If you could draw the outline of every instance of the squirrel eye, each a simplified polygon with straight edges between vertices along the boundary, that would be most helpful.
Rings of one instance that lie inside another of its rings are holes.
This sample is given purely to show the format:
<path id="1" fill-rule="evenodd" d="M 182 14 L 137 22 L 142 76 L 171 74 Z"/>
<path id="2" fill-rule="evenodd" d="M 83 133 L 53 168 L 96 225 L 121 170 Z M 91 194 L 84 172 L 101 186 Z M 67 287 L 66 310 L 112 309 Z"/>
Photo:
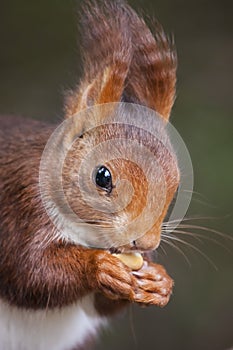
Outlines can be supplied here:
<path id="1" fill-rule="evenodd" d="M 110 171 L 104 166 L 99 166 L 95 172 L 94 180 L 96 185 L 102 189 L 110 193 L 112 189 L 112 177 Z"/>

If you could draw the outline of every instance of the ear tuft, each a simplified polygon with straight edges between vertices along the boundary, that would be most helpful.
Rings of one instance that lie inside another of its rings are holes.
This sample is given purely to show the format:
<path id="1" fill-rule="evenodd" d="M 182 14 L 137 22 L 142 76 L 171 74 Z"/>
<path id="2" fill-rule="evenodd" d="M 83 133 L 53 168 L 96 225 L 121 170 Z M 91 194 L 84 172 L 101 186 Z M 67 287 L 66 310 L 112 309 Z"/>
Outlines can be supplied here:
<path id="1" fill-rule="evenodd" d="M 125 92 L 125 96 L 127 97 L 133 96 L 134 102 L 142 104 L 157 111 L 165 120 L 169 119 L 170 113 L 175 99 L 176 79 L 177 57 L 174 42 L 168 38 L 159 22 L 155 20 L 152 24 L 154 36 L 143 19 L 136 14 L 135 11 L 128 6 L 130 26 L 132 33 L 133 50 L 134 52 L 127 78 L 127 82 Z"/>
<path id="2" fill-rule="evenodd" d="M 125 86 L 124 85 L 129 68 L 132 56 L 132 49 L 131 36 L 126 9 L 122 2 L 118 1 L 114 2 L 104 2 L 100 5 L 91 1 L 85 3 L 81 17 L 82 31 L 82 39 L 83 59 L 84 73 L 77 90 L 68 94 L 66 101 L 66 115 L 69 116 L 76 113 L 80 110 L 96 104 L 120 101 Z"/>
<path id="3" fill-rule="evenodd" d="M 86 1 L 81 19 L 83 44 L 82 42 L 84 73 L 77 89 L 73 92 L 67 94 L 65 109 L 67 117 L 75 114 L 81 110 L 93 105 L 118 101 L 137 103 L 156 110 L 164 119 L 168 121 L 175 97 L 177 59 L 173 41 L 166 36 L 160 24 L 154 20 L 154 36 L 143 19 L 129 6 L 122 1 L 106 1 L 98 4 L 94 1 Z"/>

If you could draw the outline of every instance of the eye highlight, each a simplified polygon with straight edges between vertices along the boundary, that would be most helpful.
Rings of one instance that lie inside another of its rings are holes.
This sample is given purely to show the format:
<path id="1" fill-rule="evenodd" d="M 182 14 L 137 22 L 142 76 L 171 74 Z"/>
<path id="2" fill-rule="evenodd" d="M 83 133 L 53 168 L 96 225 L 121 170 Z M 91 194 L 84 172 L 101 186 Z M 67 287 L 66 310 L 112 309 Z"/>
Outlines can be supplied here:
<path id="1" fill-rule="evenodd" d="M 96 185 L 97 186 L 102 189 L 108 192 L 109 193 L 111 192 L 113 187 L 112 184 L 112 178 L 111 173 L 108 168 L 102 165 L 95 170 L 94 177 L 94 181 Z"/>

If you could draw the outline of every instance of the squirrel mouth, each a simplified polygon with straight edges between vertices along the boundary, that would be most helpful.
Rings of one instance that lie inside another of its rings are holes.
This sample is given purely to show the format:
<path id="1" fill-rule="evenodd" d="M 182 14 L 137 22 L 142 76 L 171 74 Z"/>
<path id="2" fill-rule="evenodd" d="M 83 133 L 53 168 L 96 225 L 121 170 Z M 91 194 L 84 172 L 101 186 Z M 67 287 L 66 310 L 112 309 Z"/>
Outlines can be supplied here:
<path id="1" fill-rule="evenodd" d="M 112 254 L 121 254 L 122 252 L 120 248 L 112 247 L 109 249 L 109 252 Z"/>

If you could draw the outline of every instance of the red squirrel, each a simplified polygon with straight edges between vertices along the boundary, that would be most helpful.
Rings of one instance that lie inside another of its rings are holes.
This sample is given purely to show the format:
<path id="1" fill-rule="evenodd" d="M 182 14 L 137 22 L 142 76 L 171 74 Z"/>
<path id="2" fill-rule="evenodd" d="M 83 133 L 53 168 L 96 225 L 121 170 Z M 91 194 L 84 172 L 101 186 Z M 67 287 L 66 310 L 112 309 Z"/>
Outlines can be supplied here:
<path id="1" fill-rule="evenodd" d="M 160 215 L 156 220 L 152 228 L 142 235 L 119 246 L 110 246 L 106 249 L 99 249 L 74 239 L 70 239 L 57 228 L 51 220 L 43 205 L 39 185 L 39 170 L 41 158 L 46 144 L 56 126 L 37 121 L 14 117 L 0 116 L 0 315 L 0 350 L 71 350 L 85 348 L 87 341 L 96 335 L 99 328 L 107 323 L 108 318 L 118 312 L 130 303 L 164 306 L 168 303 L 172 291 L 173 281 L 162 266 L 151 261 L 148 253 L 156 249 L 160 243 L 161 225 L 179 184 L 179 171 L 175 155 L 165 152 L 160 144 L 153 145 L 153 139 L 148 141 L 143 133 L 134 133 L 134 138 L 141 138 L 141 144 L 150 144 L 151 149 L 158 154 L 164 169 L 167 186 L 166 199 Z M 76 89 L 68 93 L 65 99 L 65 115 L 67 119 L 85 109 L 102 104 L 117 102 L 137 104 L 155 110 L 166 123 L 168 121 L 175 96 L 176 74 L 176 54 L 173 43 L 168 39 L 160 25 L 155 23 L 154 36 L 141 17 L 137 15 L 133 9 L 123 1 L 106 1 L 99 3 L 85 3 L 81 21 L 83 29 L 83 74 Z M 114 194 L 114 178 L 123 176 L 133 183 L 136 190 L 131 204 L 125 209 L 124 214 L 135 214 L 143 203 L 146 180 L 130 162 L 113 164 L 109 163 L 98 168 L 92 185 L 97 186 L 101 199 L 110 201 Z M 101 132 L 93 130 L 93 134 L 85 129 L 85 122 L 80 119 L 82 133 L 78 139 L 78 151 L 72 153 L 72 157 L 66 166 L 65 181 L 69 182 L 75 162 L 80 160 L 88 150 L 90 138 L 100 139 L 115 138 L 123 133 L 125 139 L 132 137 L 133 132 L 117 128 L 110 129 L 103 123 Z M 94 208 L 91 214 L 81 201 L 76 189 L 72 187 L 72 202 L 77 211 L 83 212 L 87 222 L 86 231 L 102 225 L 100 214 L 96 214 Z M 141 253 L 144 260 L 143 266 L 135 272 L 114 254 L 136 252 Z M 119 212 L 107 216 L 109 228 L 117 234 L 116 224 L 119 220 Z"/>

